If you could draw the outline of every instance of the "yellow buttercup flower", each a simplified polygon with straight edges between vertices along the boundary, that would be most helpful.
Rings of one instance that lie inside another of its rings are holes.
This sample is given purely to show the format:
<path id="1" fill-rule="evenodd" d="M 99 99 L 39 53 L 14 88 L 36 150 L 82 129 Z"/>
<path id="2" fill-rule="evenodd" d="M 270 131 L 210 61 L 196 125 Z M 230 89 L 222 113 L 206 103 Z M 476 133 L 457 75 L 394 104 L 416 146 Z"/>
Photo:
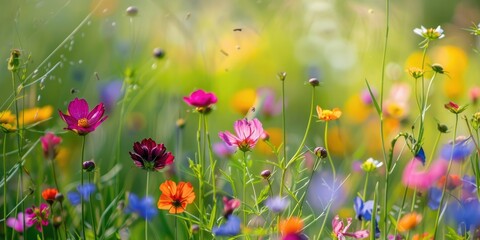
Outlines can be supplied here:
<path id="1" fill-rule="evenodd" d="M 335 108 L 331 110 L 324 110 L 319 106 L 317 105 L 316 109 L 319 121 L 327 121 L 339 119 L 342 114 L 342 112 L 337 108 Z"/>
<path id="2" fill-rule="evenodd" d="M 248 88 L 239 91 L 233 95 L 232 100 L 232 106 L 234 110 L 242 115 L 246 115 L 251 108 L 255 105 L 257 98 L 257 93 L 254 89 Z"/>
<path id="3" fill-rule="evenodd" d="M 52 116 L 53 111 L 53 107 L 48 105 L 47 106 L 41 107 L 37 107 L 26 109 L 22 112 L 21 112 L 19 116 L 20 124 L 28 125 L 44 121 L 48 119 Z"/>
<path id="4" fill-rule="evenodd" d="M 16 119 L 14 115 L 9 111 L 7 110 L 8 111 L 4 111 L 0 112 L 0 129 L 5 132 L 12 132 L 16 130 L 15 126 L 14 126 Z"/>

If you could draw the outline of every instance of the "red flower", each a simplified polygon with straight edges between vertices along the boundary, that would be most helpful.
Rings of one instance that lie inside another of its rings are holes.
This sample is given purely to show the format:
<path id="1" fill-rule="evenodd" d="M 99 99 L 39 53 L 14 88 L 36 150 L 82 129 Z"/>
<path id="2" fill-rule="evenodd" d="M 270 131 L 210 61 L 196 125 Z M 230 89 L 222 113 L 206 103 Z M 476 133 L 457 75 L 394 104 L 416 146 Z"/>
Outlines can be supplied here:
<path id="1" fill-rule="evenodd" d="M 162 169 L 167 165 L 172 164 L 174 160 L 174 156 L 170 152 L 166 152 L 165 144 L 158 144 L 150 138 L 148 139 L 143 139 L 141 143 L 136 141 L 133 146 L 134 152 L 129 152 L 132 159 L 137 167 L 144 169 L 148 171 L 158 171 Z"/>
<path id="2" fill-rule="evenodd" d="M 55 200 L 56 195 L 58 194 L 58 190 L 54 188 L 47 188 L 49 189 L 45 189 L 42 193 L 42 196 L 44 200 L 50 204 L 54 204 L 53 203 Z"/>
<path id="3" fill-rule="evenodd" d="M 69 103 L 68 110 L 68 115 L 63 113 L 59 111 L 61 117 L 68 125 L 68 127 L 64 129 L 73 131 L 79 135 L 83 136 L 89 133 L 94 131 L 103 121 L 107 119 L 107 116 L 103 116 L 105 111 L 103 103 L 98 104 L 96 107 L 89 112 L 89 106 L 85 99 L 80 99 L 76 98 Z"/>

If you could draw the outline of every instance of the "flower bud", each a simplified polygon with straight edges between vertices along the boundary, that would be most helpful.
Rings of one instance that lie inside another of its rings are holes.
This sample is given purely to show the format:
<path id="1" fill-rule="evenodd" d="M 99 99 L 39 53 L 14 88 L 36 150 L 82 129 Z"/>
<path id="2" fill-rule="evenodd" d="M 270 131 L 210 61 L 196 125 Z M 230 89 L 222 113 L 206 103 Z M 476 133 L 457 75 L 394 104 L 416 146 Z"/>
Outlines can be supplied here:
<path id="1" fill-rule="evenodd" d="M 445 72 L 443 66 L 439 64 L 433 64 L 431 67 L 433 71 L 438 72 L 436 73 L 444 74 Z"/>
<path id="2" fill-rule="evenodd" d="M 61 216 L 55 216 L 53 219 L 53 225 L 56 229 L 57 228 L 62 225 L 63 220 Z"/>
<path id="3" fill-rule="evenodd" d="M 447 133 L 448 131 L 448 126 L 447 126 L 443 124 L 438 123 L 437 126 L 438 131 L 440 131 L 442 133 Z"/>
<path id="4" fill-rule="evenodd" d="M 271 171 L 267 169 L 268 170 L 264 170 L 261 172 L 261 176 L 265 179 L 268 180 L 271 175 Z"/>
<path id="5" fill-rule="evenodd" d="M 91 172 L 91 171 L 95 170 L 95 168 L 96 166 L 94 161 L 92 160 L 87 161 L 83 162 L 83 170 L 87 172 Z"/>
<path id="6" fill-rule="evenodd" d="M 64 195 L 60 193 L 57 193 L 55 196 L 55 201 L 60 202 L 58 203 L 62 203 L 64 200 Z"/>
<path id="7" fill-rule="evenodd" d="M 191 227 L 191 232 L 194 233 L 198 233 L 199 229 L 200 229 L 199 225 L 195 224 L 194 223 Z"/>
<path id="8" fill-rule="evenodd" d="M 319 80 L 316 78 L 310 78 L 309 80 L 309 84 L 314 87 L 318 86 L 319 84 Z"/>
<path id="9" fill-rule="evenodd" d="M 279 72 L 277 76 L 281 81 L 285 81 L 287 74 L 286 72 L 281 72 L 280 73 Z"/>
<path id="10" fill-rule="evenodd" d="M 19 49 L 13 49 L 11 52 L 10 59 L 9 57 L 8 64 L 8 70 L 14 72 L 15 72 L 18 70 L 20 63 L 20 58 L 19 60 L 20 54 L 21 54 Z"/>
<path id="11" fill-rule="evenodd" d="M 127 16 L 134 17 L 138 14 L 138 8 L 134 6 L 129 6 L 126 10 L 126 12 Z"/>
<path id="12" fill-rule="evenodd" d="M 328 155 L 328 154 L 327 150 L 323 147 L 316 147 L 314 150 L 314 154 L 318 157 L 322 159 L 326 158 Z"/>
<path id="13" fill-rule="evenodd" d="M 160 59 L 164 58 L 165 54 L 164 50 L 160 48 L 155 48 L 153 51 L 153 56 L 158 59 Z"/>
<path id="14" fill-rule="evenodd" d="M 180 129 L 183 129 L 186 123 L 185 119 L 181 118 L 180 118 L 176 120 L 176 127 Z"/>
<path id="15" fill-rule="evenodd" d="M 261 134 L 260 138 L 264 141 L 269 141 L 270 137 L 268 133 L 265 131 Z"/>

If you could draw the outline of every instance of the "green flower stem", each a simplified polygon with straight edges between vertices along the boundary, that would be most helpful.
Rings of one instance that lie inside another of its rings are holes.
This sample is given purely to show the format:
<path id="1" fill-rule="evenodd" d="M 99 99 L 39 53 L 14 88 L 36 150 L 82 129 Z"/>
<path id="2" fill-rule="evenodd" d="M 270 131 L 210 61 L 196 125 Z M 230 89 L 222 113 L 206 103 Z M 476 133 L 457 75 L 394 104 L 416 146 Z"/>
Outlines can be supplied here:
<path id="1" fill-rule="evenodd" d="M 305 190 L 302 195 L 300 200 L 299 201 L 300 204 L 296 206 L 299 206 L 299 211 L 298 216 L 302 217 L 302 212 L 307 192 L 308 191 L 311 184 L 311 181 L 314 175 L 314 174 L 320 165 L 320 163 L 323 161 L 319 158 L 321 157 L 316 157 L 315 161 L 314 166 L 311 173 L 305 189 Z M 294 209 L 292 212 L 293 212 L 296 210 Z"/>
<path id="2" fill-rule="evenodd" d="M 97 240 L 96 222 L 96 218 L 94 212 L 94 205 L 90 194 L 89 196 L 90 208 L 90 212 L 92 220 L 92 224 L 94 235 L 94 239 Z M 94 173 L 89 173 L 89 182 L 92 183 L 91 179 L 91 175 Z"/>
<path id="3" fill-rule="evenodd" d="M 81 180 L 81 184 L 82 188 L 84 184 L 83 167 L 83 163 L 85 148 L 86 136 L 82 136 L 83 139 L 82 144 L 81 161 L 80 160 L 81 165 L 80 168 Z M 86 238 L 85 232 L 85 228 L 84 219 L 85 218 L 84 214 L 84 203 L 83 194 L 80 194 L 81 204 L 81 211 L 82 223 L 81 221 L 83 238 Z"/>
<path id="4" fill-rule="evenodd" d="M 147 171 L 146 182 L 146 196 L 148 199 L 149 187 L 149 183 L 150 171 Z M 148 221 L 146 217 L 145 219 L 145 239 L 147 240 L 148 238 Z"/>
<path id="5" fill-rule="evenodd" d="M 441 136 L 441 132 L 438 132 L 438 134 L 435 141 L 434 146 L 426 163 L 426 168 L 428 169 L 429 166 L 432 161 L 433 156 L 437 149 L 439 141 Z"/>
<path id="6" fill-rule="evenodd" d="M 322 234 L 326 223 L 328 218 L 329 213 L 331 206 L 333 203 L 334 199 L 331 198 L 329 203 L 327 207 L 325 212 L 325 216 L 320 229 L 318 237 L 320 237 Z"/>
<path id="7" fill-rule="evenodd" d="M 441 200 L 437 212 L 435 220 L 435 225 L 433 235 L 433 239 L 436 239 L 438 226 L 439 224 L 439 220 L 440 214 L 442 209 L 446 194 L 447 181 L 446 181 L 443 187 Z M 455 122 L 453 136 L 452 148 L 452 152 L 450 157 L 446 175 L 446 180 L 448 180 L 448 177 L 450 173 L 451 167 L 453 160 L 453 150 L 455 146 L 458 123 L 458 114 L 455 114 Z"/>
<path id="8" fill-rule="evenodd" d="M 206 134 L 206 138 L 208 147 L 209 154 L 211 178 L 212 191 L 213 197 L 212 195 L 213 202 L 213 206 L 216 206 L 217 200 L 217 195 L 215 171 L 216 161 L 213 155 L 213 151 L 209 133 L 208 128 L 208 122 L 206 117 L 205 115 L 204 122 L 204 130 Z M 216 213 L 212 212 L 213 217 L 215 217 Z M 214 226 L 209 226 L 209 228 L 213 227 Z"/>
<path id="9" fill-rule="evenodd" d="M 328 121 L 325 121 L 324 139 L 325 148 L 327 151 L 327 155 L 332 169 L 333 179 L 333 187 L 335 187 L 336 177 L 336 172 L 335 167 L 333 161 L 331 157 L 331 152 L 329 151 L 328 142 Z"/>
<path id="10" fill-rule="evenodd" d="M 6 220 L 7 214 L 7 180 L 6 161 L 6 147 L 7 133 L 5 133 L 4 136 L 2 144 L 3 144 L 3 175 L 4 173 L 3 197 L 4 201 L 3 202 L 3 211 L 4 209 L 3 219 Z M 4 224 L 4 233 L 6 237 L 7 235 L 7 224 Z"/>
<path id="11" fill-rule="evenodd" d="M 246 227 L 247 225 L 246 202 L 247 203 L 246 187 L 247 177 L 246 170 L 247 172 L 247 158 L 246 151 L 244 151 L 243 154 L 243 160 L 242 165 L 244 166 L 242 176 L 243 174 L 243 184 L 242 182 L 243 192 L 242 196 L 243 200 L 242 208 L 243 216 L 243 226 Z"/>
<path id="12" fill-rule="evenodd" d="M 198 204 L 199 210 L 199 233 L 200 239 L 204 239 L 203 233 L 205 228 L 204 227 L 204 218 L 205 214 L 204 207 L 204 202 L 203 198 L 204 194 L 203 188 L 204 182 L 204 169 L 205 165 L 203 157 L 202 148 L 202 118 L 203 120 L 202 114 L 199 118 L 197 134 L 197 148 L 198 160 L 197 165 L 199 169 L 200 167 L 200 176 L 198 176 L 199 185 L 198 189 L 199 195 L 199 206 Z"/>

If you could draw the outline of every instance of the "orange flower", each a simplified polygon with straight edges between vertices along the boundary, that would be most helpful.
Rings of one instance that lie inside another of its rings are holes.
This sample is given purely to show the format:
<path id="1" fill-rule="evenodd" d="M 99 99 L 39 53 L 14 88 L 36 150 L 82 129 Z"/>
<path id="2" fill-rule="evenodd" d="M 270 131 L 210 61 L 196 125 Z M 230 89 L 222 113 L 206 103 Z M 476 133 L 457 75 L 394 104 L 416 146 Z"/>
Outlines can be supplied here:
<path id="1" fill-rule="evenodd" d="M 403 232 L 408 231 L 414 228 L 420 223 L 422 219 L 422 215 L 419 214 L 415 212 L 411 212 L 403 216 L 399 221 L 397 225 L 397 230 L 398 228 L 399 232 Z"/>
<path id="2" fill-rule="evenodd" d="M 304 226 L 303 225 L 303 220 L 297 217 L 290 217 L 289 219 L 283 220 L 280 222 L 279 227 L 280 231 L 283 236 L 290 234 L 294 234 L 299 233 L 301 232 Z"/>
<path id="3" fill-rule="evenodd" d="M 54 188 L 50 188 L 46 189 L 42 192 L 42 196 L 44 200 L 48 202 L 49 204 L 53 204 L 53 203 L 55 200 L 56 195 L 58 194 L 58 190 Z"/>
<path id="4" fill-rule="evenodd" d="M 193 203 L 195 196 L 191 183 L 187 182 L 179 182 L 178 187 L 176 183 L 170 180 L 168 180 L 160 185 L 160 189 L 162 193 L 158 202 L 157 205 L 159 209 L 169 210 L 169 213 L 175 214 L 184 212 L 186 208 L 187 204 Z"/>
<path id="5" fill-rule="evenodd" d="M 319 106 L 317 106 L 316 109 L 318 115 L 318 119 L 322 121 L 327 121 L 339 119 L 342 114 L 342 112 L 337 108 L 335 108 L 331 110 L 321 110 L 323 109 Z"/>
<path id="6" fill-rule="evenodd" d="M 449 190 L 453 190 L 457 187 L 463 184 L 461 177 L 457 175 L 449 175 L 448 178 L 448 182 L 446 176 L 443 176 L 438 180 L 437 185 L 439 188 L 443 188 L 446 182 L 447 182 L 447 184 L 446 188 Z"/>
<path id="7" fill-rule="evenodd" d="M 432 234 L 426 233 L 422 233 L 424 234 L 415 234 L 412 238 L 412 240 L 433 240 Z"/>

